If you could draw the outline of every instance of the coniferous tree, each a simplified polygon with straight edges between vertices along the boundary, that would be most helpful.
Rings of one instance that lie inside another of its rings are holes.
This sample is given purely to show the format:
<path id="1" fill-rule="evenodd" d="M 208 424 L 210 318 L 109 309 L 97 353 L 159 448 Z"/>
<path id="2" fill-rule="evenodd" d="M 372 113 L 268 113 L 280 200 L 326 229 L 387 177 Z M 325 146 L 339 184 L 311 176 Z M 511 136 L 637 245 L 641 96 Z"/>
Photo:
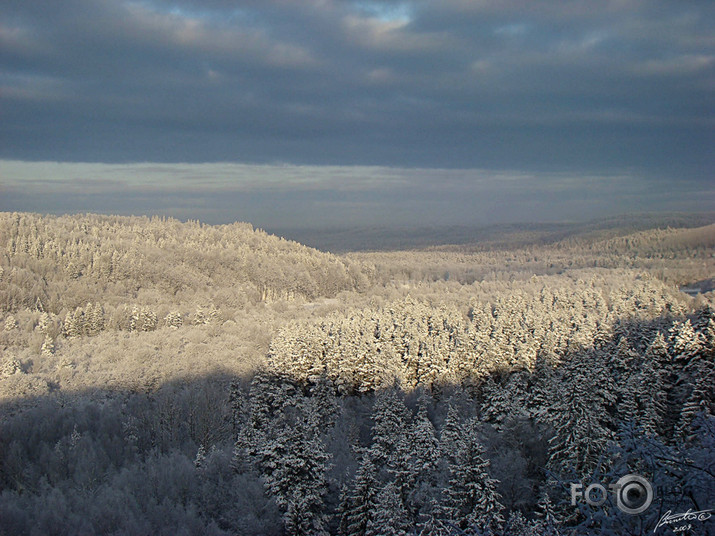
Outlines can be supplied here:
<path id="1" fill-rule="evenodd" d="M 176 311 L 171 311 L 165 316 L 164 321 L 165 325 L 173 329 L 177 329 L 183 326 L 183 318 L 180 312 Z"/>
<path id="2" fill-rule="evenodd" d="M 500 497 L 496 490 L 496 481 L 490 477 L 488 470 L 489 462 L 485 457 L 485 452 L 479 440 L 477 428 L 478 422 L 473 419 L 464 424 L 462 436 L 459 440 L 454 462 L 449 465 L 450 480 L 443 492 L 444 496 L 441 512 L 445 520 L 452 523 L 463 530 L 481 530 L 499 527 L 503 521 L 502 513 L 503 507 L 500 502 Z"/>
<path id="3" fill-rule="evenodd" d="M 654 435 L 662 429 L 666 408 L 666 400 L 667 394 L 665 389 L 663 372 L 659 367 L 657 359 L 647 353 L 636 371 L 633 371 L 629 379 L 628 392 L 633 402 L 635 409 L 634 413 L 626 418 L 632 418 L 647 434 Z"/>
<path id="4" fill-rule="evenodd" d="M 410 499 L 415 488 L 417 475 L 416 461 L 411 448 L 412 447 L 408 432 L 396 438 L 394 448 L 391 453 L 386 466 L 386 474 L 384 478 L 394 486 L 398 494 L 406 515 L 411 523 L 415 520 L 410 507 Z"/>
<path id="5" fill-rule="evenodd" d="M 9 358 L 0 363 L 0 378 L 4 378 L 18 374 L 22 374 L 22 367 L 20 362 L 15 358 Z"/>
<path id="6" fill-rule="evenodd" d="M 206 452 L 203 444 L 201 444 L 198 449 L 194 461 L 194 465 L 197 469 L 201 469 L 205 463 L 206 457 Z"/>
<path id="7" fill-rule="evenodd" d="M 704 334 L 705 335 L 709 325 L 712 325 L 712 322 L 715 321 L 715 309 L 709 304 L 704 304 L 695 311 L 695 317 L 693 324 L 694 329 Z"/>
<path id="8" fill-rule="evenodd" d="M 671 359 L 669 352 L 668 344 L 663 333 L 659 331 L 648 346 L 644 355 L 645 359 L 653 362 L 655 367 L 660 370 L 665 382 L 670 367 Z M 669 389 L 670 384 L 666 382 L 664 386 Z"/>
<path id="9" fill-rule="evenodd" d="M 134 305 L 132 308 L 129 318 L 128 329 L 132 332 L 136 331 L 140 329 L 140 310 L 138 306 Z"/>
<path id="10" fill-rule="evenodd" d="M 449 404 L 446 419 L 440 431 L 439 443 L 440 457 L 447 460 L 454 457 L 456 452 L 457 442 L 460 436 L 461 428 L 461 420 L 457 408 L 453 405 Z"/>
<path id="11" fill-rule="evenodd" d="M 678 435 L 689 441 L 693 440 L 695 436 L 695 432 L 693 429 L 693 423 L 696 417 L 700 414 L 705 418 L 712 416 L 715 402 L 715 365 L 703 358 L 697 361 L 692 367 L 691 393 L 685 401 L 680 412 L 679 420 L 677 426 Z"/>
<path id="12" fill-rule="evenodd" d="M 322 433 L 332 428 L 335 424 L 340 409 L 335 394 L 335 388 L 333 382 L 328 378 L 324 376 L 320 376 L 314 380 L 313 384 L 309 386 L 309 397 L 307 404 L 309 410 L 312 416 L 311 426 L 313 426 L 316 433 Z"/>
<path id="13" fill-rule="evenodd" d="M 703 327 L 701 331 L 705 339 L 706 347 L 710 355 L 715 351 L 715 316 L 709 315 L 708 321 Z"/>
<path id="14" fill-rule="evenodd" d="M 482 391 L 484 399 L 482 407 L 482 414 L 485 421 L 493 423 L 496 429 L 501 430 L 510 420 L 527 415 L 527 391 L 528 387 L 527 380 L 527 373 L 523 371 L 512 372 L 504 385 L 496 382 L 490 376 L 486 380 Z"/>
<path id="15" fill-rule="evenodd" d="M 375 500 L 375 508 L 367 524 L 365 536 L 407 536 L 412 526 L 409 514 L 404 505 L 398 486 L 394 482 L 390 482 L 377 492 Z"/>
<path id="16" fill-rule="evenodd" d="M 63 323 L 63 333 L 66 338 L 71 339 L 79 337 L 82 333 L 81 317 L 82 316 L 78 317 L 78 310 L 68 312 Z"/>
<path id="17" fill-rule="evenodd" d="M 138 329 L 143 332 L 147 332 L 154 331 L 157 326 L 157 317 L 155 312 L 148 308 L 143 307 L 140 311 L 138 325 Z"/>
<path id="18" fill-rule="evenodd" d="M 321 439 L 311 433 L 311 428 L 300 418 L 298 421 L 285 421 L 275 429 L 277 433 L 264 443 L 258 454 L 263 478 L 267 489 L 284 513 L 283 518 L 287 532 L 298 536 L 327 534 L 326 529 L 327 518 L 324 509 L 324 498 L 327 491 L 327 472 L 330 458 Z"/>
<path id="19" fill-rule="evenodd" d="M 228 401 L 230 412 L 231 426 L 234 438 L 236 439 L 239 428 L 247 422 L 249 415 L 248 416 L 249 407 L 247 397 L 238 381 L 235 380 L 230 383 Z"/>
<path id="20" fill-rule="evenodd" d="M 420 514 L 430 515 L 435 506 L 434 502 L 437 495 L 436 489 L 439 452 L 439 444 L 434 426 L 430 420 L 427 411 L 427 393 L 422 393 L 418 403 L 418 410 L 411 427 L 411 432 L 408 436 L 409 443 L 412 486 L 407 496 L 407 506 L 415 521 L 419 520 Z"/>
<path id="21" fill-rule="evenodd" d="M 706 337 L 700 332 L 695 330 L 689 319 L 675 323 L 671 329 L 671 353 L 673 357 L 672 368 L 673 386 L 669 401 L 672 408 L 672 417 L 675 431 L 678 437 L 688 440 L 693 438 L 691 426 L 694 419 L 698 413 L 702 412 L 707 415 L 711 412 L 711 405 L 714 397 L 713 390 L 713 381 L 715 377 L 712 361 L 708 359 L 707 344 Z"/>
<path id="22" fill-rule="evenodd" d="M 506 521 L 504 528 L 504 534 L 508 534 L 510 536 L 535 536 L 532 525 L 531 527 L 526 519 L 518 509 L 510 513 Z"/>
<path id="23" fill-rule="evenodd" d="M 296 402 L 299 396 L 297 387 L 284 375 L 280 375 L 266 368 L 259 370 L 252 380 L 248 396 L 249 404 L 250 426 L 256 434 L 267 433 L 272 424 L 284 415 L 285 408 Z"/>
<path id="24" fill-rule="evenodd" d="M 391 461 L 397 445 L 404 439 L 410 421 L 409 412 L 395 388 L 385 390 L 376 395 L 372 413 L 373 426 L 372 433 L 372 443 L 370 449 L 370 455 L 373 462 L 377 467 L 386 467 Z"/>
<path id="25" fill-rule="evenodd" d="M 98 302 L 93 305 L 88 303 L 86 310 L 88 329 L 88 335 L 96 335 L 103 331 L 105 324 L 104 311 L 102 305 Z"/>
<path id="26" fill-rule="evenodd" d="M 533 523 L 534 530 L 537 535 L 550 536 L 559 536 L 559 532 L 558 528 L 560 524 L 558 516 L 548 493 L 544 490 L 540 496 L 537 505 L 537 518 Z"/>
<path id="27" fill-rule="evenodd" d="M 45 333 L 48 328 L 50 324 L 51 320 L 50 315 L 46 312 L 42 312 L 39 319 L 38 323 L 37 328 L 39 331 Z"/>
<path id="28" fill-rule="evenodd" d="M 694 329 L 689 319 L 682 322 L 676 322 L 670 330 L 670 335 L 671 351 L 674 362 L 680 364 L 682 369 L 687 369 L 691 361 L 702 352 L 705 341 L 703 335 Z"/>
<path id="29" fill-rule="evenodd" d="M 337 532 L 338 536 L 346 536 L 348 533 L 348 514 L 350 507 L 350 488 L 348 483 L 343 483 L 340 488 L 338 505 L 335 513 L 335 517 L 338 521 L 338 527 Z"/>
<path id="30" fill-rule="evenodd" d="M 491 374 L 485 380 L 482 386 L 482 396 L 483 400 L 482 407 L 482 418 L 487 422 L 493 423 L 496 429 L 500 430 L 506 420 L 515 413 L 514 400 L 510 397 L 507 389 L 500 383 L 498 383 Z"/>
<path id="31" fill-rule="evenodd" d="M 55 345 L 54 341 L 51 336 L 48 334 L 46 334 L 41 349 L 41 355 L 44 357 L 52 357 L 55 352 Z"/>
<path id="32" fill-rule="evenodd" d="M 376 496 L 379 489 L 379 482 L 377 478 L 377 469 L 366 452 L 364 452 L 354 479 L 352 490 L 347 497 L 346 506 L 343 513 L 341 524 L 344 528 L 343 536 L 365 536 L 368 525 L 376 509 Z"/>
<path id="33" fill-rule="evenodd" d="M 526 399 L 526 407 L 529 417 L 534 419 L 540 423 L 551 422 L 551 417 L 548 413 L 548 410 L 554 402 L 558 394 L 559 389 L 557 385 L 558 378 L 554 371 L 554 368 L 547 358 L 540 354 L 538 354 L 533 371 L 529 380 L 529 395 Z"/>
<path id="34" fill-rule="evenodd" d="M 548 468 L 557 473 L 571 469 L 583 474 L 596 468 L 611 434 L 609 426 L 610 416 L 606 408 L 614 400 L 607 373 L 599 364 L 599 355 L 582 353 L 575 356 L 561 369 L 561 381 L 558 385 L 558 390 L 551 406 L 546 413 L 554 430 L 554 436 L 549 440 L 550 446 Z"/>

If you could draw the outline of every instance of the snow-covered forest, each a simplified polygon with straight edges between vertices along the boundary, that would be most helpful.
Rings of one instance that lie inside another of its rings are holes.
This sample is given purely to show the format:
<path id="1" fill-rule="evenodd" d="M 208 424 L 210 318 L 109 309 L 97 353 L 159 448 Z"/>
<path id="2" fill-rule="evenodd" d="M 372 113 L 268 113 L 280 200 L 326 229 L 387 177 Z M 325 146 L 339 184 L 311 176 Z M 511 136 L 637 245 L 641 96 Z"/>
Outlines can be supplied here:
<path id="1" fill-rule="evenodd" d="M 574 233 L 549 243 L 524 235 L 511 242 L 484 242 L 401 251 L 364 251 L 333 255 L 240 224 L 213 226 L 170 219 L 81 215 L 57 217 L 3 212 L 0 216 L 0 535 L 35 534 L 418 535 L 577 535 L 706 534 L 715 532 L 713 519 L 659 525 L 664 514 L 715 509 L 715 297 L 712 291 L 691 296 L 679 290 L 715 276 L 715 225 Z M 621 512 L 610 493 L 601 507 L 572 501 L 571 484 L 610 483 L 631 472 L 645 476 L 655 489 L 652 505 L 638 516 Z"/>

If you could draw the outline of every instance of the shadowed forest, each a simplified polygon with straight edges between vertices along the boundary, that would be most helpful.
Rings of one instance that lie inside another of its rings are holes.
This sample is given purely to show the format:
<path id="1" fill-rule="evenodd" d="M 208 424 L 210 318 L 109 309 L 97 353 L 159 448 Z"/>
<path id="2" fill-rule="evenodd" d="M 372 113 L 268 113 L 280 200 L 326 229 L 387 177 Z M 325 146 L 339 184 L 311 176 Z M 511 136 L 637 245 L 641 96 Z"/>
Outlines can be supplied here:
<path id="1" fill-rule="evenodd" d="M 715 297 L 710 284 L 715 272 L 715 217 L 710 215 L 641 224 L 508 229 L 470 239 L 464 229 L 453 242 L 405 239 L 412 249 L 380 250 L 361 246 L 335 255 L 260 231 L 245 223 L 217 226 L 161 218 L 0 213 L 0 535 L 372 535 L 572 535 L 713 534 L 713 519 L 658 525 L 664 514 L 715 509 Z M 599 507 L 571 499 L 571 484 L 611 483 L 632 472 L 644 476 L 655 490 L 651 506 L 637 516 L 623 512 L 610 492 Z"/>

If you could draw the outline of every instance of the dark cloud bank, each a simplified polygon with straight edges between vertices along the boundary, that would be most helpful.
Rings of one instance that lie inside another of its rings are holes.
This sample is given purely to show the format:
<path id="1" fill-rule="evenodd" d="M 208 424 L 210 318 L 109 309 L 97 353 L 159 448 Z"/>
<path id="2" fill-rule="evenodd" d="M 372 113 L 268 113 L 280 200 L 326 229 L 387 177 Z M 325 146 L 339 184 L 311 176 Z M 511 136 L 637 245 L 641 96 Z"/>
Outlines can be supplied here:
<path id="1" fill-rule="evenodd" d="M 149 212 L 218 221 L 251 220 L 262 226 L 427 222 L 433 224 L 585 218 L 637 210 L 705 210 L 713 206 L 713 90 L 715 86 L 715 10 L 713 2 L 634 1 L 588 2 L 434 1 L 243 1 L 3 0 L 0 9 L 0 210 Z M 51 161 L 95 163 L 80 165 L 42 163 Z"/>

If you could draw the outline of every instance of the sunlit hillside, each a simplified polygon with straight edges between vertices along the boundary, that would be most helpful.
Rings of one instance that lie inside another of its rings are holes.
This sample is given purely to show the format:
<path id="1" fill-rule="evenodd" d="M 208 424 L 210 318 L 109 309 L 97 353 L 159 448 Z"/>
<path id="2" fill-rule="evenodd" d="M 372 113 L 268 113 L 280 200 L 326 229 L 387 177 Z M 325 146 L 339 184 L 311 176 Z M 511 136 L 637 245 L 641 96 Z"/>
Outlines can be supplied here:
<path id="1" fill-rule="evenodd" d="M 703 508 L 715 493 L 711 451 L 714 434 L 715 317 L 713 292 L 687 295 L 679 287 L 712 278 L 715 273 L 715 227 L 665 228 L 610 233 L 574 232 L 555 242 L 525 235 L 510 245 L 503 242 L 333 255 L 273 236 L 245 224 L 213 226 L 170 219 L 84 215 L 58 217 L 3 212 L 0 225 L 0 534 L 158 534 L 305 534 L 378 535 L 395 526 L 395 534 L 465 535 L 634 534 L 657 521 L 659 511 Z M 593 478 L 610 481 L 631 470 L 644 474 L 661 491 L 643 517 L 626 515 L 611 503 L 604 509 L 572 507 L 568 483 Z"/>

